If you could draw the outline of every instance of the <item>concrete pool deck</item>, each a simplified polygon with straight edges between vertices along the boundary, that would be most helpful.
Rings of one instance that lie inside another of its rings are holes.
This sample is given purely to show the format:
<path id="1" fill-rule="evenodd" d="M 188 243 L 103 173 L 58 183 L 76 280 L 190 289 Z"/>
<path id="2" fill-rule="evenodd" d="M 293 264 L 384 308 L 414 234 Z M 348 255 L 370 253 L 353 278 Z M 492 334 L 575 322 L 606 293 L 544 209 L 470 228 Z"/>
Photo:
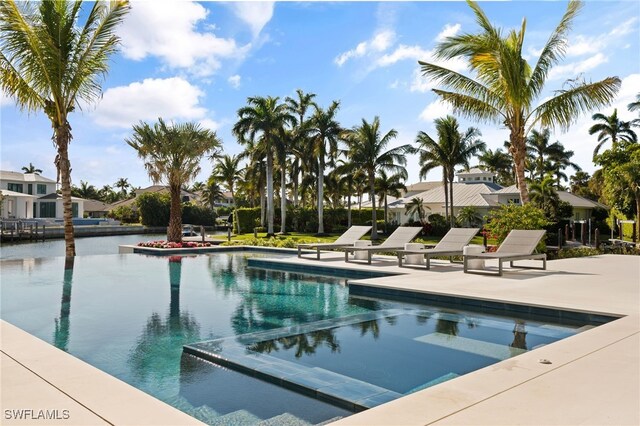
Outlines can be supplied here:
<path id="1" fill-rule="evenodd" d="M 343 253 L 323 253 L 322 260 L 296 257 L 273 259 L 273 264 L 283 263 L 300 267 L 311 265 L 337 269 L 375 270 L 399 275 L 350 281 L 373 287 L 471 298 L 613 315 L 622 318 L 571 337 L 338 421 L 334 425 L 485 425 L 512 424 L 553 425 L 592 424 L 603 425 L 640 425 L 640 257 L 610 255 L 549 261 L 547 271 L 521 270 L 514 272 L 507 268 L 503 277 L 463 274 L 460 265 L 434 260 L 430 272 L 419 266 L 398 268 L 394 257 L 375 256 L 372 265 L 356 262 L 345 263 Z M 77 414 L 53 423 L 67 424 L 201 424 L 196 420 L 171 407 L 8 324 L 3 322 L 1 339 L 2 407 L 3 424 L 35 424 L 6 418 L 6 409 L 68 409 Z M 39 419 L 36 424 L 51 424 Z"/>

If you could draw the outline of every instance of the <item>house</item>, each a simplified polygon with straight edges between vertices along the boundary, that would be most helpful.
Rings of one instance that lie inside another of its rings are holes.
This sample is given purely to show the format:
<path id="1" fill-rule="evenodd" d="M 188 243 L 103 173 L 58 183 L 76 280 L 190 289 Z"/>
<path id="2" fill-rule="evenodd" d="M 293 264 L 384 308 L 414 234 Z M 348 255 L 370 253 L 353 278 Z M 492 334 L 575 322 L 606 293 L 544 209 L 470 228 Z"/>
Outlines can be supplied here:
<path id="1" fill-rule="evenodd" d="M 135 211 L 137 210 L 136 198 L 141 195 L 147 193 L 169 193 L 169 189 L 167 186 L 159 185 L 153 185 L 146 188 L 139 188 L 134 190 L 134 198 L 118 201 L 108 206 L 107 212 L 121 206 L 126 206 Z M 197 203 L 201 200 L 197 193 L 181 189 L 181 202 L 190 202 Z"/>
<path id="2" fill-rule="evenodd" d="M 495 182 L 495 175 L 491 172 L 485 171 L 478 168 L 473 168 L 469 170 L 457 173 L 457 182 L 453 182 L 453 205 L 454 215 L 458 215 L 462 207 L 474 207 L 481 217 L 487 215 L 490 210 L 504 204 L 512 203 L 520 204 L 520 194 L 515 185 L 504 188 Z M 405 207 L 414 197 L 421 198 L 426 209 L 427 215 L 436 214 L 445 215 L 445 200 L 444 187 L 441 182 L 431 182 L 431 188 L 418 193 L 408 188 L 429 188 L 428 182 L 420 182 L 421 187 L 416 184 L 407 186 L 408 190 L 404 197 L 397 199 L 388 198 L 389 219 L 400 224 L 407 223 L 410 219 L 405 212 Z M 578 221 L 590 218 L 593 210 L 597 208 L 609 209 L 604 205 L 565 191 L 557 191 L 560 200 L 567 202 L 573 206 L 573 220 Z M 366 207 L 371 207 L 369 202 Z"/>
<path id="3" fill-rule="evenodd" d="M 36 173 L 24 173 L 0 170 L 0 191 L 2 195 L 2 209 L 1 218 L 6 219 L 32 219 L 36 218 L 57 219 L 63 219 L 63 208 L 61 196 L 56 193 L 56 181 L 42 176 Z M 82 218 L 84 211 L 84 199 L 72 197 L 73 218 Z"/>
<path id="4" fill-rule="evenodd" d="M 98 200 L 84 199 L 84 211 L 85 215 L 89 218 L 105 218 L 111 208 L 111 205 Z"/>

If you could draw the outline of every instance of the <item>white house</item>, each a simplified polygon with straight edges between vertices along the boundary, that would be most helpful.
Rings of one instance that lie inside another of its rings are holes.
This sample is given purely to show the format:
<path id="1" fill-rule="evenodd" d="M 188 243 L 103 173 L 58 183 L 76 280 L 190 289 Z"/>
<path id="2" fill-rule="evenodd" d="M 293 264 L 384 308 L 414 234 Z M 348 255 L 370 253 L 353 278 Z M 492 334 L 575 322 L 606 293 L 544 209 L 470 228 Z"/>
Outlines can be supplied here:
<path id="1" fill-rule="evenodd" d="M 2 206 L 1 219 L 31 219 L 36 218 L 63 219 L 63 208 L 61 196 L 56 193 L 56 181 L 39 175 L 35 173 L 24 173 L 9 171 L 0 171 L 0 191 L 2 195 Z M 72 197 L 73 218 L 83 218 L 83 199 Z"/>
<path id="2" fill-rule="evenodd" d="M 480 217 L 485 216 L 490 210 L 504 204 L 510 203 L 520 204 L 520 195 L 515 185 L 504 188 L 494 182 L 495 174 L 476 168 L 470 170 L 457 173 L 458 181 L 453 183 L 453 201 L 454 215 L 458 215 L 459 211 L 464 207 L 475 207 Z M 405 212 L 405 207 L 414 197 L 421 198 L 428 214 L 445 214 L 445 202 L 444 187 L 441 182 L 422 182 L 407 187 L 408 191 L 403 198 L 396 199 L 388 198 L 388 204 L 390 220 L 402 224 L 408 222 L 409 218 Z M 574 214 L 572 220 L 585 220 L 591 217 L 591 212 L 596 208 L 609 208 L 601 204 L 565 191 L 557 191 L 560 200 L 565 201 L 572 205 Z M 422 192 L 417 192 L 409 188 L 430 188 Z M 367 203 L 366 207 L 370 207 L 370 203 Z"/>

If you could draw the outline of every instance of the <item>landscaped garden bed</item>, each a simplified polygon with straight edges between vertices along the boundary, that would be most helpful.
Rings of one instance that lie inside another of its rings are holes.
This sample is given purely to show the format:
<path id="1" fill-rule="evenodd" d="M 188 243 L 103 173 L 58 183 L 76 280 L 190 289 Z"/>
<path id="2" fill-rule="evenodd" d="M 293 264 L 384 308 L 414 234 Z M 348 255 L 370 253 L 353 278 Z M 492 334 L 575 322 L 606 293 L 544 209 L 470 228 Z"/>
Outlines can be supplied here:
<path id="1" fill-rule="evenodd" d="M 137 244 L 138 247 L 155 248 L 165 249 L 188 248 L 192 248 L 211 247 L 215 245 L 208 242 L 189 242 L 185 241 L 181 242 L 170 242 L 162 240 L 157 240 L 159 241 L 141 242 Z"/>

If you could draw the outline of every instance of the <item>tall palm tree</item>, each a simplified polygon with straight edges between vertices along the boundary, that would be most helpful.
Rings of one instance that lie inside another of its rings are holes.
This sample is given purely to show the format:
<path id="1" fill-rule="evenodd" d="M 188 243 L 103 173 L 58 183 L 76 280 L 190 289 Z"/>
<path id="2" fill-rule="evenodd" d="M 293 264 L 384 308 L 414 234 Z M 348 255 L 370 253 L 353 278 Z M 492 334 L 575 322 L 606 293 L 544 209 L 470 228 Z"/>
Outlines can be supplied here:
<path id="1" fill-rule="evenodd" d="M 334 172 L 341 176 L 341 180 L 343 181 L 346 188 L 347 196 L 347 226 L 352 227 L 352 211 L 351 213 L 352 204 L 351 200 L 355 190 L 356 182 L 361 173 L 349 160 L 340 158 Z"/>
<path id="2" fill-rule="evenodd" d="M 371 123 L 362 118 L 362 124 L 343 132 L 342 137 L 348 145 L 348 157 L 355 167 L 362 169 L 366 174 L 368 181 L 370 199 L 372 204 L 372 221 L 371 240 L 378 240 L 377 225 L 377 216 L 375 198 L 375 176 L 381 169 L 394 173 L 400 173 L 406 163 L 406 153 L 412 152 L 411 146 L 407 144 L 385 151 L 387 146 L 397 135 L 397 131 L 393 129 L 381 136 L 379 117 L 376 116 Z"/>
<path id="3" fill-rule="evenodd" d="M 616 109 L 615 108 L 611 116 L 607 116 L 601 113 L 597 113 L 592 116 L 592 119 L 600 122 L 590 127 L 589 132 L 590 135 L 598 134 L 598 143 L 593 153 L 594 158 L 597 156 L 600 149 L 605 143 L 611 141 L 612 145 L 612 148 L 616 148 L 619 142 L 623 141 L 633 143 L 637 142 L 637 136 L 631 127 L 632 127 L 631 123 L 619 120 Z"/>
<path id="4" fill-rule="evenodd" d="M 206 205 L 213 209 L 215 208 L 215 201 L 225 198 L 222 190 L 217 182 L 216 176 L 210 176 L 206 183 L 202 192 L 202 198 L 206 201 Z"/>
<path id="5" fill-rule="evenodd" d="M 563 17 L 543 48 L 535 65 L 531 66 L 522 56 L 526 24 L 524 19 L 520 29 L 506 33 L 492 24 L 477 3 L 467 0 L 481 29 L 477 34 L 465 34 L 448 37 L 435 48 L 435 60 L 466 59 L 469 67 L 475 75 L 475 79 L 432 63 L 419 61 L 423 74 L 441 84 L 443 88 L 432 89 L 442 100 L 452 106 L 455 112 L 482 121 L 502 124 L 510 130 L 510 152 L 515 162 L 516 178 L 522 203 L 530 201 L 525 180 L 526 136 L 535 127 L 568 129 L 582 113 L 611 104 L 621 84 L 619 77 L 609 77 L 597 82 L 587 82 L 577 79 L 570 81 L 566 88 L 536 106 L 536 102 L 542 93 L 550 69 L 564 57 L 567 41 L 567 34 L 582 5 L 579 1 L 571 0 Z"/>
<path id="6" fill-rule="evenodd" d="M 181 187 L 200 173 L 200 161 L 205 155 L 210 154 L 220 147 L 221 143 L 215 133 L 210 130 L 203 128 L 197 123 L 191 122 L 167 125 L 161 118 L 152 127 L 148 123 L 142 122 L 133 126 L 133 135 L 125 140 L 127 144 L 136 150 L 138 155 L 145 163 L 145 168 L 154 185 L 164 181 L 168 185 L 171 197 L 169 226 L 167 232 L 168 242 L 178 242 L 182 241 L 181 195 Z"/>
<path id="7" fill-rule="evenodd" d="M 549 162 L 549 157 L 560 150 L 561 146 L 559 142 L 550 143 L 550 133 L 549 129 L 538 130 L 533 129 L 526 140 L 527 150 L 532 159 L 532 171 L 536 172 L 541 181 L 550 170 L 551 166 Z"/>
<path id="8" fill-rule="evenodd" d="M 627 107 L 630 112 L 637 111 L 639 111 L 639 118 L 636 118 L 631 121 L 632 126 L 640 127 L 640 94 L 639 92 L 636 96 L 636 100 L 628 104 Z"/>
<path id="9" fill-rule="evenodd" d="M 404 182 L 408 177 L 407 170 L 404 168 L 399 172 L 388 177 L 387 173 L 381 169 L 375 182 L 376 192 L 379 198 L 379 203 L 384 203 L 384 214 L 385 234 L 388 234 L 388 202 L 387 197 L 391 196 L 399 198 L 406 189 Z"/>
<path id="10" fill-rule="evenodd" d="M 240 156 L 232 155 L 225 155 L 219 158 L 218 158 L 213 170 L 213 174 L 215 175 L 217 180 L 224 182 L 228 190 L 230 191 L 233 202 L 236 204 L 235 193 L 235 183 L 241 178 L 242 170 L 239 165 L 241 158 Z M 237 223 L 238 217 L 234 208 L 234 222 Z"/>
<path id="11" fill-rule="evenodd" d="M 325 110 L 317 106 L 309 124 L 309 136 L 312 142 L 312 149 L 318 166 L 317 173 L 317 200 L 318 222 L 318 234 L 324 234 L 323 207 L 324 170 L 328 160 L 331 165 L 338 153 L 338 138 L 343 130 L 336 119 L 336 115 L 340 105 L 338 101 L 333 101 L 331 105 Z"/>
<path id="12" fill-rule="evenodd" d="M 20 169 L 26 174 L 31 173 L 39 174 L 43 172 L 41 169 L 37 168 L 36 168 L 30 161 L 29 166 L 24 166 Z"/>
<path id="13" fill-rule="evenodd" d="M 250 141 L 259 145 L 258 152 L 263 153 L 266 158 L 266 173 L 267 219 L 267 235 L 274 236 L 274 200 L 273 183 L 274 155 L 276 151 L 276 146 L 284 137 L 285 128 L 294 123 L 295 119 L 288 110 L 286 105 L 279 102 L 279 97 L 249 97 L 247 101 L 248 105 L 239 109 L 237 113 L 239 118 L 233 128 L 233 132 L 239 140 L 241 144 L 245 145 Z"/>
<path id="14" fill-rule="evenodd" d="M 462 134 L 459 130 L 459 124 L 455 117 L 449 116 L 443 118 L 439 118 L 434 121 L 438 138 L 437 142 L 424 132 L 420 131 L 417 136 L 416 141 L 418 145 L 419 161 L 421 166 L 420 173 L 420 178 L 426 177 L 429 171 L 437 167 L 442 167 L 443 173 L 443 187 L 445 194 L 445 216 L 453 228 L 454 224 L 453 199 L 453 186 L 456 167 L 460 165 L 468 166 L 470 157 L 485 148 L 485 144 L 478 139 L 480 133 L 478 129 L 471 127 Z"/>
<path id="15" fill-rule="evenodd" d="M 302 170 L 301 164 L 304 160 L 308 142 L 307 135 L 307 114 L 311 108 L 317 106 L 313 100 L 317 95 L 313 93 L 305 93 L 300 89 L 296 89 L 297 98 L 286 97 L 285 101 L 289 110 L 296 118 L 296 122 L 293 130 L 294 136 L 294 140 L 292 145 L 292 149 L 294 156 L 291 168 L 293 187 L 293 201 L 295 206 L 298 206 L 298 197 L 299 177 Z"/>
<path id="16" fill-rule="evenodd" d="M 121 194 L 126 194 L 126 190 L 131 186 L 129 182 L 128 183 L 128 178 L 120 178 L 114 183 L 114 187 L 119 188 Z"/>
<path id="17" fill-rule="evenodd" d="M 556 187 L 559 191 L 561 188 L 561 180 L 568 181 L 567 175 L 563 171 L 570 167 L 575 171 L 578 172 L 582 169 L 578 164 L 570 161 L 574 154 L 573 150 L 566 150 L 562 144 L 555 142 L 559 146 L 551 152 L 549 157 L 550 163 L 549 172 L 555 174 L 556 183 Z"/>
<path id="18" fill-rule="evenodd" d="M 541 181 L 533 182 L 529 186 L 531 197 L 531 202 L 535 204 L 549 214 L 554 213 L 557 208 L 559 200 L 558 195 L 555 189 L 555 179 L 551 174 L 547 174 Z"/>
<path id="19" fill-rule="evenodd" d="M 98 198 L 98 192 L 93 184 L 92 186 L 87 182 L 80 180 L 80 187 L 72 186 L 72 195 L 78 197 L 86 199 L 94 199 Z"/>
<path id="20" fill-rule="evenodd" d="M 513 163 L 510 156 L 499 148 L 494 151 L 490 149 L 485 149 L 478 155 L 478 159 L 482 168 L 496 174 L 498 183 L 504 186 L 508 186 L 513 184 Z"/>
<path id="21" fill-rule="evenodd" d="M 65 256 L 71 257 L 76 255 L 73 229 L 71 191 L 71 170 L 68 149 L 72 136 L 68 115 L 76 109 L 78 102 L 94 103 L 101 95 L 100 79 L 107 74 L 109 57 L 117 50 L 119 39 L 115 34 L 116 27 L 124 18 L 129 9 L 129 2 L 122 0 L 92 3 L 83 26 L 78 22 L 82 7 L 82 2 L 67 1 L 18 2 L 14 0 L 0 1 L 0 87 L 4 93 L 12 97 L 19 107 L 28 111 L 43 111 L 50 121 L 53 129 L 53 142 L 57 151 L 55 162 L 63 203 L 65 246 Z"/>

